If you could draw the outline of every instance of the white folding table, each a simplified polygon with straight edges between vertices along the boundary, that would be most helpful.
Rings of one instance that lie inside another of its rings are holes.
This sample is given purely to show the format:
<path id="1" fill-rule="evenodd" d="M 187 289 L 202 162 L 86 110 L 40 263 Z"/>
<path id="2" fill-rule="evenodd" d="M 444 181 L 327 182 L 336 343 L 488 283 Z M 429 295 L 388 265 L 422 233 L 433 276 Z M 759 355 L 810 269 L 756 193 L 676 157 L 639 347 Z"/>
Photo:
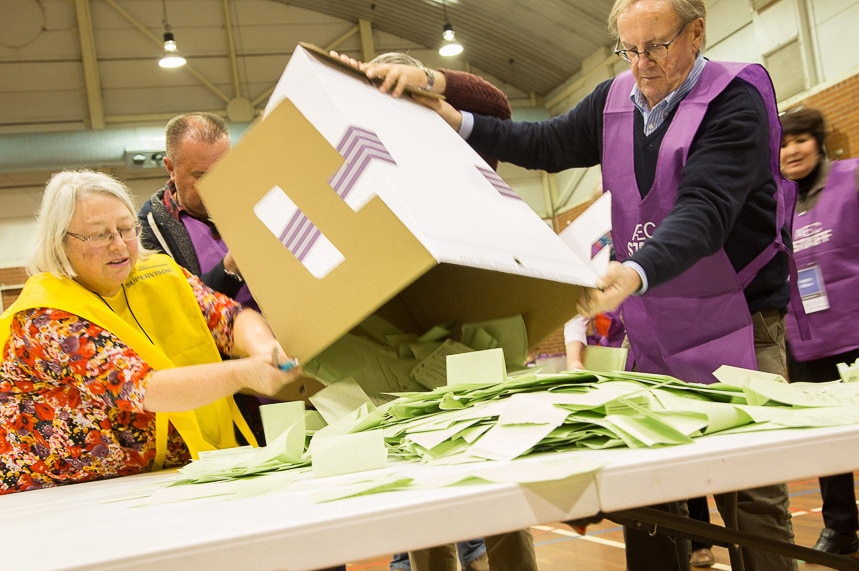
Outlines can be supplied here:
<path id="1" fill-rule="evenodd" d="M 175 472 L 169 471 L 0 496 L 0 568 L 12 571 L 64 570 L 185 571 L 195 569 L 304 571 L 334 566 L 341 563 L 519 529 L 538 524 L 613 513 L 669 501 L 859 469 L 859 425 L 828 428 L 782 430 L 702 437 L 687 445 L 658 448 L 566 452 L 562 454 L 606 463 L 595 474 L 530 484 L 477 484 L 431 489 L 386 492 L 323 503 L 313 502 L 310 492 L 296 484 L 255 497 L 231 498 L 210 497 L 183 502 L 148 505 L 129 499 L 147 487 L 176 478 Z M 845 569 L 859 568 L 859 560 L 843 557 Z M 416 464 L 408 469 L 419 471 L 427 468 Z M 515 462 L 536 462 L 528 457 Z"/>

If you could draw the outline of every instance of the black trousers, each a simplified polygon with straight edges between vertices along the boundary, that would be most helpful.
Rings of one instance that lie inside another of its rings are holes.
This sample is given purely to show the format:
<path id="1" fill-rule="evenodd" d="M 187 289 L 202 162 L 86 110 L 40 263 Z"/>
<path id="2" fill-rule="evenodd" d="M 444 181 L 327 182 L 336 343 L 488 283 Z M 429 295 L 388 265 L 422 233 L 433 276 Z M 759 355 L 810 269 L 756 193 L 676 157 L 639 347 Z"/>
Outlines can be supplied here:
<path id="1" fill-rule="evenodd" d="M 859 510 L 857 510 L 853 473 L 848 473 L 831 476 L 819 477 L 821 496 L 823 501 L 822 512 L 825 527 L 829 528 L 840 534 L 849 534 L 859 530 Z"/>
<path id="2" fill-rule="evenodd" d="M 819 482 L 822 500 L 822 514 L 825 526 L 841 534 L 849 534 L 859 530 L 859 513 L 857 509 L 853 473 L 819 477 Z M 837 363 L 854 363 L 859 356 L 859 349 L 840 354 L 813 360 L 801 362 L 793 359 L 788 347 L 788 369 L 791 382 L 824 382 L 838 380 Z"/>

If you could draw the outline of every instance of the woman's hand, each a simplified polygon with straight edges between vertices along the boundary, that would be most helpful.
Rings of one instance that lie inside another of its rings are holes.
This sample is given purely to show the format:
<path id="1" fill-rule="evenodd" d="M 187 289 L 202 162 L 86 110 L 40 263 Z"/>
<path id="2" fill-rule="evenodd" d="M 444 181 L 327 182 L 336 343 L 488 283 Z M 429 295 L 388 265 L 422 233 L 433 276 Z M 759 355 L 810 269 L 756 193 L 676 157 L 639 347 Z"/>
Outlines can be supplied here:
<path id="1" fill-rule="evenodd" d="M 281 349 L 275 362 L 271 351 L 267 356 L 260 354 L 237 360 L 243 365 L 240 375 L 240 383 L 242 387 L 261 395 L 272 397 L 276 395 L 282 388 L 291 383 L 298 381 L 302 375 L 301 365 L 296 365 L 287 370 L 282 369 L 277 365 L 293 361 L 289 360 Z"/>
<path id="2" fill-rule="evenodd" d="M 341 54 L 334 50 L 330 50 L 329 55 L 340 60 L 340 61 L 358 69 L 363 71 L 361 66 L 365 64 L 345 54 Z"/>
<path id="3" fill-rule="evenodd" d="M 583 370 L 584 368 L 583 362 L 586 349 L 585 344 L 577 341 L 573 341 L 566 344 L 566 355 L 565 359 L 566 363 L 566 370 Z"/>
<path id="4" fill-rule="evenodd" d="M 242 388 L 251 390 L 265 396 L 273 396 L 286 385 L 299 379 L 302 375 L 302 370 L 296 359 L 289 357 L 278 341 L 272 337 L 269 341 L 255 345 L 252 349 L 250 356 L 240 360 L 246 362 L 247 370 L 243 370 L 241 380 Z"/>
<path id="5" fill-rule="evenodd" d="M 420 91 L 428 85 L 429 77 L 428 73 L 422 68 L 404 64 L 392 64 L 386 63 L 368 64 L 332 50 L 328 54 L 363 72 L 371 80 L 378 78 L 383 79 L 378 90 L 400 98 L 407 86 Z M 411 92 L 410 96 L 413 100 L 437 112 L 453 129 L 458 131 L 462 122 L 462 114 L 443 99 L 436 97 L 424 97 L 417 93 Z M 434 71 L 433 92 L 443 94 L 446 87 L 446 81 L 443 73 L 439 71 Z"/>
<path id="6" fill-rule="evenodd" d="M 425 69 L 409 65 L 385 63 L 383 64 L 365 64 L 362 69 L 370 80 L 380 79 L 379 90 L 396 98 L 400 98 L 407 87 L 417 90 L 425 90 L 429 84 L 429 74 L 433 73 L 436 78 L 444 74 L 426 71 Z M 435 80 L 432 86 L 433 90 L 439 88 Z"/>
<path id="7" fill-rule="evenodd" d="M 388 93 L 396 98 L 400 98 L 407 88 L 430 91 L 443 95 L 445 87 L 445 78 L 443 72 L 428 69 L 424 67 L 399 63 L 365 63 L 335 51 L 330 51 L 329 55 L 363 72 L 371 80 L 379 80 L 379 90 L 384 93 Z M 433 81 L 429 82 L 432 74 Z"/>
<path id="8" fill-rule="evenodd" d="M 286 372 L 275 365 L 270 351 L 267 355 L 260 353 L 239 359 L 153 371 L 147 383 L 143 406 L 145 410 L 152 412 L 170 412 L 191 410 L 246 389 L 265 396 L 274 396 L 286 385 L 298 381 L 302 374 L 301 368 L 297 365 Z"/>

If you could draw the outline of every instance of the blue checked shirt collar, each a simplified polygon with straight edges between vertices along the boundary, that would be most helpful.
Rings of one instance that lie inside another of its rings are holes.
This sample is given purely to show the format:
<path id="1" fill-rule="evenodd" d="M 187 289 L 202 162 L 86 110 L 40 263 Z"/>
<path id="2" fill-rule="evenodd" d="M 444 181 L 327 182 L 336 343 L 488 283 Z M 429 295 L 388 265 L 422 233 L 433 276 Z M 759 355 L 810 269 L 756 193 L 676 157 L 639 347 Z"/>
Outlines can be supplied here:
<path id="1" fill-rule="evenodd" d="M 691 71 L 686 78 L 677 89 L 670 93 L 661 101 L 651 109 L 640 89 L 635 85 L 630 94 L 630 100 L 643 116 L 644 122 L 644 134 L 649 135 L 662 125 L 666 117 L 695 85 L 705 65 L 707 60 L 699 53 Z"/>

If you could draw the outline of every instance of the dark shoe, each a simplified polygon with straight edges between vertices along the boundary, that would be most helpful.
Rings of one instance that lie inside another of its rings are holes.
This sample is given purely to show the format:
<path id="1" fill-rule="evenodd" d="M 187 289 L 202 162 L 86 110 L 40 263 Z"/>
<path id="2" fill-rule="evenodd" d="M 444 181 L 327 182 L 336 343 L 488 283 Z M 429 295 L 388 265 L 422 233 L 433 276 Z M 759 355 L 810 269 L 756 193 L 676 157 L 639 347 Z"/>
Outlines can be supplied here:
<path id="1" fill-rule="evenodd" d="M 824 528 L 821 533 L 819 538 L 813 548 L 813 549 L 824 552 L 836 554 L 850 554 L 859 551 L 859 538 L 855 532 L 846 534 L 840 534 L 829 528 Z"/>

